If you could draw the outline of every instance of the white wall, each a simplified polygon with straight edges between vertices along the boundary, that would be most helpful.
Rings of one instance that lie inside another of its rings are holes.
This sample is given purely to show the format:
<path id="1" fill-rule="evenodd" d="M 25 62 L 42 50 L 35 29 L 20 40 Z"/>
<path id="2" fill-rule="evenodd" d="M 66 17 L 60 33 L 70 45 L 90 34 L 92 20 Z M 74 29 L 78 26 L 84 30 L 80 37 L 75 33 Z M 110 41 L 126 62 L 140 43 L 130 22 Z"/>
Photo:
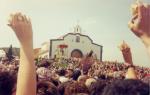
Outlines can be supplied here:
<path id="1" fill-rule="evenodd" d="M 74 49 L 78 49 L 82 51 L 83 55 L 85 55 L 92 50 L 93 50 L 93 51 L 97 56 L 98 59 L 100 59 L 100 57 L 101 47 L 94 44 L 93 45 L 91 41 L 88 37 L 84 36 L 80 36 L 78 33 L 78 35 L 74 35 L 68 34 L 70 35 L 65 36 L 64 40 L 58 40 L 52 41 L 52 56 L 51 57 L 53 58 L 55 53 L 55 49 L 56 50 L 58 45 L 63 44 L 67 44 L 68 46 L 67 53 L 68 51 L 68 57 L 72 56 L 71 55 L 71 53 Z M 80 42 L 76 42 L 76 36 L 79 36 L 80 38 Z"/>
<path id="2" fill-rule="evenodd" d="M 41 48 L 40 52 L 39 57 L 44 58 L 45 58 L 46 55 L 48 59 L 49 57 L 49 49 L 50 43 L 48 42 L 44 42 L 41 47 Z"/>
<path id="3" fill-rule="evenodd" d="M 44 58 L 49 58 L 49 52 L 49 51 L 42 54 L 41 53 L 39 57 Z"/>

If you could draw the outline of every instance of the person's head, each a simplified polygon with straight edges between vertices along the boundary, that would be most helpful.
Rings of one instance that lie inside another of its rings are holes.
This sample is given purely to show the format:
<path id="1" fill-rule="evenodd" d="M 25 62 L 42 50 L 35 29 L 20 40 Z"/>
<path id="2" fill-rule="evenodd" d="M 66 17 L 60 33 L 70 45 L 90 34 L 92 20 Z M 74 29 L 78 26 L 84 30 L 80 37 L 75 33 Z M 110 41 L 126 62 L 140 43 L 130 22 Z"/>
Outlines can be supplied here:
<path id="1" fill-rule="evenodd" d="M 64 95 L 65 88 L 67 85 L 67 83 L 63 83 L 58 86 L 58 90 L 60 94 L 60 95 Z"/>
<path id="2" fill-rule="evenodd" d="M 118 80 L 113 82 L 109 85 L 106 86 L 104 90 L 102 95 L 149 95 L 149 85 L 146 84 L 139 80 L 128 79 L 126 80 Z"/>
<path id="3" fill-rule="evenodd" d="M 144 77 L 142 81 L 145 83 L 149 84 L 150 82 L 150 76 L 145 76 L 147 77 Z"/>
<path id="4" fill-rule="evenodd" d="M 101 95 L 104 89 L 107 84 L 107 81 L 103 80 L 99 80 L 93 83 L 89 86 L 90 95 Z"/>
<path id="5" fill-rule="evenodd" d="M 48 68 L 49 65 L 50 67 L 51 63 L 46 59 L 42 59 L 40 63 L 41 64 L 38 64 L 39 67 L 43 67 Z"/>
<path id="6" fill-rule="evenodd" d="M 59 76 L 65 76 L 66 72 L 66 70 L 64 69 L 62 69 L 57 72 Z"/>
<path id="7" fill-rule="evenodd" d="M 88 94 L 89 93 L 88 89 L 84 83 L 74 82 L 72 83 L 67 85 L 65 89 L 65 95 L 76 95 L 80 93 L 87 93 Z"/>
<path id="8" fill-rule="evenodd" d="M 66 74 L 65 76 L 71 78 L 73 75 L 73 69 L 67 69 Z"/>
<path id="9" fill-rule="evenodd" d="M 87 82 L 86 81 L 89 77 L 85 75 L 80 75 L 82 76 L 79 76 L 77 81 L 83 83 Z"/>
<path id="10" fill-rule="evenodd" d="M 42 81 L 38 83 L 37 86 L 37 95 L 59 95 L 59 93 L 56 86 L 50 82 L 46 81 Z"/>
<path id="11" fill-rule="evenodd" d="M 13 74 L 9 72 L 0 72 L 0 95 L 15 95 L 16 91 L 16 79 L 17 79 L 15 74 Z"/>
<path id="12" fill-rule="evenodd" d="M 96 79 L 92 78 L 88 78 L 85 83 L 85 85 L 89 88 L 91 84 L 96 82 Z"/>
<path id="13" fill-rule="evenodd" d="M 99 79 L 104 80 L 106 79 L 106 76 L 103 74 L 99 74 L 98 77 Z"/>
<path id="14" fill-rule="evenodd" d="M 60 83 L 60 81 L 54 78 L 50 78 L 50 82 L 52 83 L 57 87 Z"/>
<path id="15" fill-rule="evenodd" d="M 58 90 L 60 94 L 60 95 L 64 95 L 65 89 L 67 86 L 68 85 L 73 83 L 73 81 L 70 81 L 62 83 L 58 86 Z"/>

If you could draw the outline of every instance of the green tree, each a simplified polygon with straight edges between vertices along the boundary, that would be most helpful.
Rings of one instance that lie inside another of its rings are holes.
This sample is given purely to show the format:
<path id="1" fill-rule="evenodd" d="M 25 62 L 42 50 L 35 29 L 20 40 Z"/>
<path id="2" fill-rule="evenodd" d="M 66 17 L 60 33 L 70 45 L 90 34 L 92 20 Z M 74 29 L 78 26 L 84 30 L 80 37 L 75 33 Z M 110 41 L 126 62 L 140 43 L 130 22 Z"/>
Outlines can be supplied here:
<path id="1" fill-rule="evenodd" d="M 11 44 L 10 46 L 7 53 L 6 52 L 7 59 L 8 57 L 8 61 L 12 61 L 12 59 L 14 59 L 12 46 Z"/>

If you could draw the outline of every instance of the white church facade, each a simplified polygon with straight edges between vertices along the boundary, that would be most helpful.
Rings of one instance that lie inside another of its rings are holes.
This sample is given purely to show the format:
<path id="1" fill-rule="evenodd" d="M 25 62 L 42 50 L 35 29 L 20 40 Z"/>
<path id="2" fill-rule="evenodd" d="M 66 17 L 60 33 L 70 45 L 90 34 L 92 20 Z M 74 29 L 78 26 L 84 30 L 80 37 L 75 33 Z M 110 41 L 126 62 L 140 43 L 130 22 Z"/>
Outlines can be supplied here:
<path id="1" fill-rule="evenodd" d="M 85 35 L 84 36 L 81 32 L 81 29 L 79 25 L 78 25 L 74 28 L 74 32 L 73 33 L 69 33 L 65 35 L 60 38 L 56 39 L 50 39 L 50 41 L 48 42 L 43 43 L 41 49 L 39 56 L 39 57 L 43 57 L 52 58 L 60 56 L 64 56 L 68 58 L 73 57 L 81 58 L 82 57 L 88 53 L 92 50 L 93 51 L 93 55 L 95 55 L 97 59 L 100 59 L 98 60 L 102 61 L 102 57 L 103 47 L 102 45 L 99 45 L 93 42 L 93 41 L 89 36 Z"/>

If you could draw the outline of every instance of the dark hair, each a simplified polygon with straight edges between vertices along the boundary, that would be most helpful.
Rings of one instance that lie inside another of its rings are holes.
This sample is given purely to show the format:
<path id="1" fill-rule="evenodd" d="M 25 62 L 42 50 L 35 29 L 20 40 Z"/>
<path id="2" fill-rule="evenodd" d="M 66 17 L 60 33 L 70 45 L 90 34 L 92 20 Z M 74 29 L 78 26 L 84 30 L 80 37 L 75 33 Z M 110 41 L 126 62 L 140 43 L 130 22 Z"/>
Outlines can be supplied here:
<path id="1" fill-rule="evenodd" d="M 16 74 L 8 72 L 0 72 L 0 95 L 11 95 L 13 92 L 12 91 L 15 86 L 16 82 L 17 77 L 16 79 Z"/>
<path id="2" fill-rule="evenodd" d="M 64 69 L 62 69 L 57 72 L 59 76 L 65 76 L 66 72 L 66 70 Z"/>
<path id="3" fill-rule="evenodd" d="M 89 88 L 90 94 L 91 95 L 101 95 L 104 89 L 107 84 L 107 81 L 103 80 L 98 80 L 98 81 L 91 84 Z"/>
<path id="4" fill-rule="evenodd" d="M 38 83 L 37 88 L 37 95 L 59 95 L 59 93 L 55 85 L 50 82 L 46 81 L 42 81 Z"/>
<path id="5" fill-rule="evenodd" d="M 69 81 L 62 83 L 58 86 L 58 90 L 60 94 L 60 95 L 64 95 L 66 86 L 73 83 L 73 81 Z"/>
<path id="6" fill-rule="evenodd" d="M 106 78 L 107 77 L 103 74 L 99 75 L 98 74 L 98 79 L 100 79 L 105 80 Z"/>
<path id="7" fill-rule="evenodd" d="M 60 95 L 64 95 L 65 88 L 67 84 L 65 83 L 63 83 L 58 86 L 58 90 L 60 94 Z"/>
<path id="8" fill-rule="evenodd" d="M 60 81 L 53 78 L 50 78 L 50 82 L 51 82 L 57 87 L 60 83 Z"/>
<path id="9" fill-rule="evenodd" d="M 149 95 L 149 85 L 146 84 L 139 80 L 128 79 L 126 80 L 119 80 L 112 82 L 112 84 L 106 86 L 104 90 L 102 95 Z"/>
<path id="10" fill-rule="evenodd" d="M 80 75 L 81 75 L 81 71 L 79 70 L 75 70 L 73 73 L 73 77 L 72 75 L 73 80 L 77 80 Z"/>
<path id="11" fill-rule="evenodd" d="M 84 83 L 74 82 L 72 84 L 68 84 L 65 89 L 65 95 L 75 95 L 79 93 L 89 93 L 88 89 Z"/>
<path id="12" fill-rule="evenodd" d="M 49 65 L 50 67 L 51 63 L 46 59 L 42 59 L 40 63 L 39 62 L 38 67 L 43 67 L 48 68 Z"/>
<path id="13" fill-rule="evenodd" d="M 66 77 L 72 78 L 74 71 L 73 69 L 67 69 Z M 71 72 L 71 73 L 70 74 L 70 72 Z"/>

